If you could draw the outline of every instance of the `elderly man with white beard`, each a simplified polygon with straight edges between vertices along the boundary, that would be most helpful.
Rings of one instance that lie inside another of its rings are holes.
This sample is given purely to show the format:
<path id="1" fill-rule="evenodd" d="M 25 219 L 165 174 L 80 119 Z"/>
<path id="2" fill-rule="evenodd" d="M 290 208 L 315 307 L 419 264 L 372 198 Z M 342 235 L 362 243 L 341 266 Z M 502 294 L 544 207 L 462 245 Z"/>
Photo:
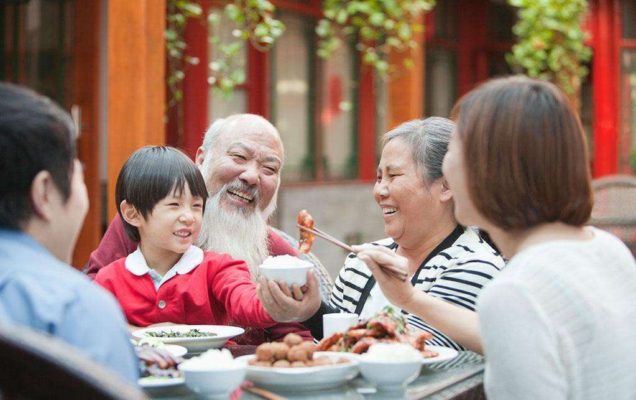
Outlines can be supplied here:
<path id="1" fill-rule="evenodd" d="M 246 260 L 255 282 L 258 278 L 258 267 L 266 257 L 286 254 L 298 256 L 298 251 L 267 224 L 268 217 L 275 211 L 284 151 L 280 137 L 275 127 L 264 118 L 251 114 L 237 114 L 214 122 L 206 132 L 202 146 L 198 149 L 195 160 L 205 178 L 210 197 L 206 205 L 203 224 L 198 243 L 203 250 L 230 254 L 234 259 Z M 120 217 L 115 217 L 104 236 L 98 248 L 92 253 L 85 270 L 90 277 L 94 277 L 98 270 L 112 262 L 133 252 L 138 246 L 126 236 Z M 302 325 L 295 323 L 281 323 L 267 330 L 245 328 L 247 332 L 235 341 L 240 344 L 257 344 L 267 341 L 280 339 L 290 332 L 297 332 L 309 340 L 311 336 Z M 320 299 L 318 284 L 314 274 L 309 272 L 307 290 L 317 296 L 304 296 L 308 310 L 315 307 L 310 303 Z M 273 319 L 280 322 L 298 321 L 297 310 L 287 312 L 266 308 Z"/>

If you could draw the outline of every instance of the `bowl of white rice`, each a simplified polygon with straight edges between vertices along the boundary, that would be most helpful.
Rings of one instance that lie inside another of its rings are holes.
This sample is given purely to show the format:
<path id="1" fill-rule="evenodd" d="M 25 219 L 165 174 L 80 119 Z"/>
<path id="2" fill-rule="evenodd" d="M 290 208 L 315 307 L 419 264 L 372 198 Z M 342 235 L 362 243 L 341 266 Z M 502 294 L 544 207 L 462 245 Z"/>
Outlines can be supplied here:
<path id="1" fill-rule="evenodd" d="M 215 399 L 213 398 L 227 399 L 231 393 L 244 381 L 248 365 L 240 360 L 235 360 L 227 349 L 212 349 L 201 354 L 200 356 L 189 359 L 181 363 L 178 368 L 183 374 L 186 386 L 203 397 Z"/>
<path id="2" fill-rule="evenodd" d="M 290 255 L 281 255 L 283 256 L 268 257 L 259 267 L 260 273 L 268 279 L 280 282 L 284 282 L 290 286 L 295 284 L 299 286 L 302 286 L 306 284 L 307 272 L 313 267 L 312 263 Z"/>
<path id="3" fill-rule="evenodd" d="M 359 365 L 362 376 L 368 381 L 376 385 L 378 390 L 400 390 L 419 376 L 422 364 L 422 355 L 418 350 L 407 344 L 401 343 L 378 343 L 371 346 L 367 352 L 359 357 Z"/>

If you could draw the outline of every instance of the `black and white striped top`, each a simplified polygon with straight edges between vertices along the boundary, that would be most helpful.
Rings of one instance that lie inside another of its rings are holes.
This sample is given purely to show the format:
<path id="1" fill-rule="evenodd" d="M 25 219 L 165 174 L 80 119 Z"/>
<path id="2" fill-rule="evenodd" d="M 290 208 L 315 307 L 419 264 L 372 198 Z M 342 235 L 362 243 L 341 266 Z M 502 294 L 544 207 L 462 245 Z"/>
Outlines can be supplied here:
<path id="1" fill-rule="evenodd" d="M 436 247 L 420 266 L 411 281 L 415 287 L 434 296 L 474 311 L 476 306 L 477 298 L 481 290 L 505 265 L 503 258 L 471 228 L 458 227 Z M 353 254 L 349 254 L 332 290 L 330 305 L 342 311 L 360 314 L 376 281 L 365 264 Z M 466 350 L 443 333 L 429 325 L 419 318 L 402 310 L 410 326 L 430 332 L 434 337 L 427 344 L 449 347 L 459 350 Z M 371 244 L 384 246 L 395 250 L 399 246 L 391 238 L 387 238 Z"/>

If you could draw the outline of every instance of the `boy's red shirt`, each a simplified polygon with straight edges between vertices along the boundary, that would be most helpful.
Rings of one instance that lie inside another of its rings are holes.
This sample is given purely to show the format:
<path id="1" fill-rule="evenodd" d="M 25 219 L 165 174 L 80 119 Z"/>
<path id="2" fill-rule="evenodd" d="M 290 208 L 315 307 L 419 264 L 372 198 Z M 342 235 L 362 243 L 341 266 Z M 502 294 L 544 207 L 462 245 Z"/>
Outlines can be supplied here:
<path id="1" fill-rule="evenodd" d="M 229 255 L 204 252 L 203 261 L 188 273 L 176 275 L 164 282 L 157 291 L 150 275 L 146 274 L 139 276 L 132 273 L 125 266 L 126 258 L 120 259 L 99 271 L 94 280 L 113 294 L 119 302 L 130 324 L 143 327 L 156 323 L 169 322 L 194 325 L 201 324 L 234 325 L 258 328 L 269 328 L 277 323 L 266 312 L 256 293 L 256 288 L 246 264 L 242 261 L 234 260 Z"/>

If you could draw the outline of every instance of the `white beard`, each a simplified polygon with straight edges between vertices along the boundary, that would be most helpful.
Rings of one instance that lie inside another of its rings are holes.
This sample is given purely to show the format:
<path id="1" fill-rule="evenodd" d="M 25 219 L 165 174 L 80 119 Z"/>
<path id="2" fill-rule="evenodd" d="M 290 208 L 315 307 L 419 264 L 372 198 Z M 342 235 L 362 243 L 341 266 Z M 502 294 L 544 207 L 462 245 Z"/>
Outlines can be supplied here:
<path id="1" fill-rule="evenodd" d="M 218 253 L 226 253 L 238 260 L 243 260 L 247 263 L 254 281 L 258 279 L 258 268 L 269 254 L 268 245 L 268 227 L 265 218 L 257 211 L 245 212 L 245 210 L 234 209 L 228 210 L 220 204 L 221 196 L 226 194 L 227 184 L 207 201 L 201 230 L 198 240 L 199 247 L 206 251 L 210 251 Z"/>

